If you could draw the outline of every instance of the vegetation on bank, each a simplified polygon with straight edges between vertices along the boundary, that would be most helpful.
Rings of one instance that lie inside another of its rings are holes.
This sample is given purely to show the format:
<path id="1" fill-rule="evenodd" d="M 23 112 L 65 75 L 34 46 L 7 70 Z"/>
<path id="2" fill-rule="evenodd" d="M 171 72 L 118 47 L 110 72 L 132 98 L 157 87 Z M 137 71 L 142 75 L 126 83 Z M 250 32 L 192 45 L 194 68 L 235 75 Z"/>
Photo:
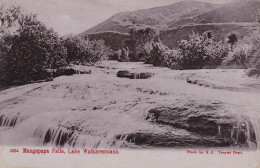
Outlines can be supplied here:
<path id="1" fill-rule="evenodd" d="M 0 14 L 3 25 L 0 29 L 0 84 L 4 86 L 20 85 L 40 80 L 44 80 L 51 77 L 49 71 L 51 69 L 61 69 L 72 63 L 75 64 L 93 64 L 111 53 L 111 50 L 105 46 L 103 41 L 97 40 L 92 41 L 88 40 L 84 40 L 80 38 L 71 36 L 65 37 L 61 37 L 52 29 L 48 28 L 45 24 L 38 20 L 37 16 L 32 14 L 26 14 L 22 8 L 14 6 L 7 8 L 4 6 L 0 6 Z"/>
<path id="2" fill-rule="evenodd" d="M 188 39 L 179 41 L 177 47 L 173 49 L 170 49 L 162 43 L 159 37 L 159 33 L 150 28 L 139 29 L 133 28 L 129 30 L 130 38 L 125 41 L 124 48 L 115 52 L 112 58 L 119 61 L 141 61 L 158 66 L 168 67 L 172 69 L 191 69 L 214 68 L 222 67 L 223 68 L 241 68 L 245 69 L 252 68 L 260 68 L 260 37 L 259 33 L 252 34 L 243 39 L 239 39 L 236 31 L 226 35 L 226 41 L 216 41 L 213 34 L 210 32 L 205 32 L 201 34 L 191 34 Z"/>
<path id="3" fill-rule="evenodd" d="M 191 69 L 214 68 L 220 67 L 229 68 L 251 68 L 260 69 L 260 40 L 259 33 L 253 34 L 244 39 L 238 39 L 236 32 L 228 34 L 226 41 L 216 41 L 211 32 L 206 32 L 202 34 L 191 34 L 188 40 L 180 40 L 176 48 L 170 49 L 161 42 L 160 37 L 160 32 L 149 27 L 143 28 L 139 28 L 135 26 L 129 28 L 129 37 L 124 41 L 123 48 L 115 51 L 106 46 L 104 40 L 90 40 L 87 36 L 83 38 L 76 36 L 61 37 L 52 29 L 48 28 L 45 24 L 38 20 L 36 15 L 25 13 L 22 8 L 14 6 L 7 8 L 1 5 L 0 10 L 0 14 L 3 25 L 0 29 L 0 85 L 5 86 L 9 86 L 25 84 L 41 80 L 45 80 L 51 77 L 50 72 L 62 69 L 71 64 L 92 65 L 101 60 L 106 59 L 118 60 L 123 62 L 130 61 L 134 62 L 140 61 L 157 66 L 168 67 L 172 69 Z"/>

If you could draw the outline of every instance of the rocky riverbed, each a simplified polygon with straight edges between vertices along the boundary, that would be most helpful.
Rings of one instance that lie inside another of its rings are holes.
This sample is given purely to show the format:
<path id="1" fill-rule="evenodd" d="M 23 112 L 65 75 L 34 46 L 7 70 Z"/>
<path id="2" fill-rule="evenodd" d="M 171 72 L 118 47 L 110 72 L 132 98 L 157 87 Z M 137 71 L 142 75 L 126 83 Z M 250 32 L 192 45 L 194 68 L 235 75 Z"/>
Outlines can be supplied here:
<path id="1" fill-rule="evenodd" d="M 260 92 L 260 79 L 255 76 L 248 77 L 245 70 L 194 70 L 180 71 L 146 65 L 142 63 L 121 63 L 114 61 L 103 61 L 94 67 L 88 66 L 78 66 L 76 67 L 92 73 L 88 74 L 78 74 L 71 76 L 59 76 L 52 81 L 25 85 L 4 90 L 0 92 L 0 131 L 1 145 L 20 145 L 78 147 L 107 148 L 138 148 L 171 147 L 181 148 L 192 147 L 219 147 L 253 149 L 257 149 L 259 145 L 260 104 L 259 100 Z"/>

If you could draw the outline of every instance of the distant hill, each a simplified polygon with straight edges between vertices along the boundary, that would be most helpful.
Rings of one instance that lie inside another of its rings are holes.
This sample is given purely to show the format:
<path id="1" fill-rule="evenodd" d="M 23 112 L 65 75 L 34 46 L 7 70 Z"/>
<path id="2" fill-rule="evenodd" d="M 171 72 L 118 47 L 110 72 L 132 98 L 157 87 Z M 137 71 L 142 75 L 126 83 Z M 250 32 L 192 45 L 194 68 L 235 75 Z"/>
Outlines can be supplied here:
<path id="1" fill-rule="evenodd" d="M 117 31 L 122 33 L 126 33 L 129 26 L 134 25 L 140 25 L 149 26 L 160 29 L 167 28 L 169 24 L 172 24 L 182 19 L 192 16 L 196 16 L 203 13 L 208 12 L 220 6 L 218 5 L 205 2 L 189 1 L 183 1 L 171 5 L 160 7 L 135 11 L 131 12 L 124 12 L 113 16 L 107 20 L 96 26 L 84 32 L 83 34 L 87 34 L 92 33 L 106 31 Z"/>
<path id="2" fill-rule="evenodd" d="M 190 23 L 194 24 L 205 23 L 220 23 L 241 22 L 256 22 L 258 10 L 260 9 L 260 1 L 256 0 L 238 0 L 231 2 L 211 11 L 200 15 L 195 17 L 191 17 L 183 19 L 170 25 L 169 28 L 172 28 L 181 25 L 190 24 Z"/>
<path id="3" fill-rule="evenodd" d="M 118 49 L 122 47 L 125 39 L 127 38 L 128 28 L 132 26 L 141 27 L 150 27 L 158 30 L 161 32 L 160 37 L 164 44 L 171 48 L 176 47 L 178 41 L 182 39 L 187 39 L 191 33 L 202 33 L 206 31 L 211 31 L 215 36 L 217 40 L 224 40 L 227 34 L 234 31 L 238 32 L 239 39 L 240 39 L 249 34 L 256 28 L 257 14 L 260 8 L 260 0 L 236 0 L 226 4 L 220 5 L 203 2 L 193 1 L 184 1 L 166 6 L 147 9 L 130 12 L 126 12 L 115 15 L 98 25 L 78 35 L 83 37 L 88 36 L 94 39 L 104 39 L 107 45 L 108 45 L 113 49 Z"/>

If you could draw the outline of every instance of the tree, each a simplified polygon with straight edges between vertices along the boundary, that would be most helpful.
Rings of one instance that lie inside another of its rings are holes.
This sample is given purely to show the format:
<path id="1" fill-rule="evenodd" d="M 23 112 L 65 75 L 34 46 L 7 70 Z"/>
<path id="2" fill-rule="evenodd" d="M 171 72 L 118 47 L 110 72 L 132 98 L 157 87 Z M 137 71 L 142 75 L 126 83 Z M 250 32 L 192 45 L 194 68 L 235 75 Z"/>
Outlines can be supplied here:
<path id="1" fill-rule="evenodd" d="M 95 63 L 102 60 L 106 60 L 113 54 L 113 50 L 112 50 L 107 46 L 105 45 L 105 41 L 103 40 L 87 40 L 87 45 L 91 53 L 91 58 L 89 59 L 91 63 Z"/>
<path id="2" fill-rule="evenodd" d="M 122 48 L 124 49 L 120 50 L 118 61 L 122 62 L 126 62 L 129 61 L 129 49 L 127 48 Z"/>
<path id="3" fill-rule="evenodd" d="M 228 37 L 228 41 L 227 41 L 231 46 L 231 51 L 233 51 L 233 46 L 238 40 L 236 34 L 230 34 Z"/>
<path id="4" fill-rule="evenodd" d="M 11 45 L 10 41 L 11 35 L 10 36 L 11 30 L 11 28 L 16 24 L 21 12 L 21 8 L 20 7 L 12 6 L 8 8 L 6 6 L 2 5 L 0 7 L 0 18 L 1 22 L 0 33 L 0 84 L 3 83 L 4 77 L 5 75 L 3 71 L 4 62 L 3 64 L 4 55 L 10 47 Z"/>
<path id="5" fill-rule="evenodd" d="M 257 22 L 260 23 L 260 10 L 259 8 L 257 15 Z"/>
<path id="6" fill-rule="evenodd" d="M 114 53 L 112 51 L 109 47 L 105 46 L 105 45 L 103 40 L 95 40 L 91 41 L 87 38 L 88 39 L 84 39 L 74 36 L 69 36 L 63 40 L 63 43 L 67 50 L 67 61 L 68 63 L 81 64 L 92 64 L 103 59 L 109 59 L 107 58 Z"/>
<path id="7" fill-rule="evenodd" d="M 17 22 L 20 17 L 21 17 L 21 13 L 22 11 L 21 7 L 17 6 L 13 6 L 9 7 L 9 8 L 3 5 L 1 5 L 0 8 L 0 18 L 2 25 L 0 31 L 0 38 L 4 36 L 6 33 L 10 33 L 10 28 L 13 28 Z"/>
<path id="8" fill-rule="evenodd" d="M 152 47 L 152 43 L 158 42 L 158 32 L 155 30 L 148 27 L 149 28 L 140 28 L 134 27 L 129 30 L 130 37 L 129 39 L 125 41 L 125 48 L 128 48 L 129 50 L 129 61 L 144 61 L 145 59 L 144 57 L 148 56 L 149 53 L 153 46 Z"/>
<path id="9" fill-rule="evenodd" d="M 180 54 L 179 55 L 179 50 L 176 49 L 170 50 L 169 49 L 167 50 L 163 53 L 163 66 L 167 67 L 171 69 L 182 69 L 181 65 L 182 61 L 181 58 L 182 58 Z"/>
<path id="10" fill-rule="evenodd" d="M 165 65 L 164 52 L 169 49 L 161 43 L 158 42 L 150 44 L 152 45 L 152 46 L 145 61 L 145 63 L 152 64 L 155 66 L 161 66 Z"/>
<path id="11" fill-rule="evenodd" d="M 91 53 L 87 47 L 87 43 L 83 40 L 77 37 L 70 36 L 63 40 L 63 43 L 65 47 L 67 50 L 67 62 L 70 63 L 78 64 L 82 63 L 83 64 L 91 61 L 87 60 L 89 59 Z"/>
<path id="12" fill-rule="evenodd" d="M 63 47 L 61 41 L 58 36 L 52 29 L 48 29 L 44 24 L 37 20 L 36 15 L 27 15 L 20 13 L 17 20 L 18 24 L 18 28 L 13 35 L 9 34 L 2 38 L 6 45 L 2 51 L 1 55 L 3 64 L 2 72 L 5 84 L 9 85 L 24 84 L 32 81 L 44 79 L 46 78 L 46 70 L 49 68 L 57 68 L 62 67 L 66 65 L 66 48 Z"/>

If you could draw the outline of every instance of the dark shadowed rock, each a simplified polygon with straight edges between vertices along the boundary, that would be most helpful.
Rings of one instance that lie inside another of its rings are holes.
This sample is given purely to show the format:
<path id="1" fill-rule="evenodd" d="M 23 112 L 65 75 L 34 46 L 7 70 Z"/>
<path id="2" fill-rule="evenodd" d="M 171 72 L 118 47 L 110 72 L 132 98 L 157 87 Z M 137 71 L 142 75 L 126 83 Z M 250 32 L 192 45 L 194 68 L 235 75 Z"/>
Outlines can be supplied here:
<path id="1" fill-rule="evenodd" d="M 73 69 L 65 69 L 63 73 L 65 76 L 70 76 L 76 73 L 77 72 Z"/>
<path id="2" fill-rule="evenodd" d="M 70 68 L 64 68 L 51 70 L 47 71 L 51 74 L 49 75 L 53 77 L 66 76 L 70 76 L 74 74 L 91 74 L 91 70 L 80 70 L 72 68 L 68 67 Z"/>
<path id="3" fill-rule="evenodd" d="M 151 73 L 145 72 L 147 73 L 140 73 L 140 79 L 146 79 L 151 77 L 152 75 L 152 73 Z"/>
<path id="4" fill-rule="evenodd" d="M 231 144 L 249 145 L 246 142 L 252 142 L 256 144 L 256 140 L 255 131 L 253 127 L 251 122 L 242 116 L 238 119 L 237 117 L 227 114 L 219 113 L 221 106 L 212 104 L 213 105 L 200 105 L 196 107 L 188 107 L 190 106 L 182 107 L 161 107 L 150 110 L 146 120 L 150 120 L 150 121 L 174 127 L 175 128 L 184 129 L 188 131 L 204 137 L 209 137 L 224 141 L 223 143 L 228 140 Z"/>
<path id="5" fill-rule="evenodd" d="M 124 78 L 130 78 L 130 72 L 128 71 L 118 71 L 117 73 L 117 77 Z"/>
<path id="6" fill-rule="evenodd" d="M 150 78 L 153 74 L 148 72 L 140 73 L 130 73 L 129 71 L 125 71 L 126 70 L 122 71 L 118 71 L 117 76 L 118 77 L 122 78 L 137 79 L 145 79 Z"/>
<path id="7" fill-rule="evenodd" d="M 208 137 L 210 138 L 205 138 L 201 136 L 195 135 L 176 135 L 171 132 L 165 133 L 166 134 L 160 133 L 146 133 L 139 132 L 137 133 L 133 133 L 125 135 L 119 135 L 115 138 L 118 140 L 124 140 L 129 143 L 132 143 L 139 146 L 143 146 L 164 147 L 224 147 L 229 146 L 233 143 L 231 139 L 223 139 Z"/>
<path id="8" fill-rule="evenodd" d="M 260 69 L 253 69 L 251 70 L 247 73 L 249 77 L 254 76 L 259 77 L 260 75 Z"/>

